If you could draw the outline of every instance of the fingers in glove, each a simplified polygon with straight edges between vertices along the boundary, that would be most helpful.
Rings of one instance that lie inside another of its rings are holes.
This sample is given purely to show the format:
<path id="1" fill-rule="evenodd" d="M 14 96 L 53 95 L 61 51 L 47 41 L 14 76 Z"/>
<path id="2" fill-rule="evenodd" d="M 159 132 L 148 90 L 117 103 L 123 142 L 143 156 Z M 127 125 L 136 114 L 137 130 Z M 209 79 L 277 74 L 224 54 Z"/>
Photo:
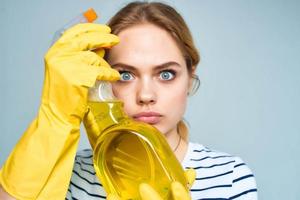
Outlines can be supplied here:
<path id="1" fill-rule="evenodd" d="M 88 129 L 87 132 L 90 133 L 97 133 L 95 134 L 94 134 L 88 137 L 97 136 L 100 132 L 99 127 L 93 114 L 91 110 L 89 109 L 87 109 L 87 111 L 83 119 L 83 122 L 86 129 Z M 94 143 L 95 141 L 96 143 L 97 138 L 92 138 Z"/>
<path id="2" fill-rule="evenodd" d="M 115 194 L 110 194 L 107 196 L 107 200 L 121 200 L 119 196 Z"/>
<path id="3" fill-rule="evenodd" d="M 81 61 L 87 65 L 94 66 L 105 66 L 105 68 L 108 64 L 100 57 L 94 52 L 90 51 L 84 51 L 79 53 L 81 54 L 77 57 L 79 58 L 79 56 L 80 56 L 82 60 Z M 103 63 L 105 64 L 102 64 Z"/>
<path id="4" fill-rule="evenodd" d="M 171 188 L 173 197 L 174 200 L 190 200 L 191 198 L 189 194 L 185 188 L 184 189 L 183 185 L 178 182 L 174 182 L 171 184 Z"/>
<path id="5" fill-rule="evenodd" d="M 61 38 L 59 40 L 60 42 L 64 42 L 69 40 L 82 34 L 90 32 L 97 32 L 106 33 L 110 33 L 111 31 L 110 27 L 109 27 L 105 25 L 93 23 L 82 23 L 78 24 L 65 31 Z"/>
<path id="6" fill-rule="evenodd" d="M 185 171 L 184 173 L 188 183 L 188 187 L 191 188 L 195 180 L 196 176 L 196 171 L 193 169 L 192 168 L 185 170 Z"/>
<path id="7" fill-rule="evenodd" d="M 88 108 L 86 113 L 83 119 L 83 121 L 88 137 L 90 143 L 93 149 L 96 144 L 97 138 L 98 137 L 100 132 L 99 127 L 93 114 L 91 110 Z"/>
<path id="8" fill-rule="evenodd" d="M 118 71 L 109 67 L 110 68 L 106 67 L 98 67 L 98 71 L 99 71 L 97 78 L 98 80 L 109 81 L 116 81 L 120 79 L 120 75 Z"/>
<path id="9" fill-rule="evenodd" d="M 104 59 L 100 57 L 99 59 L 100 63 L 99 65 L 102 67 L 109 67 L 110 69 L 110 66 Z"/>
<path id="10" fill-rule="evenodd" d="M 142 183 L 141 185 L 140 183 L 139 190 L 141 197 L 142 200 L 162 200 L 162 199 L 158 193 L 149 185 L 144 183 Z"/>
<path id="11" fill-rule="evenodd" d="M 119 43 L 119 38 L 115 35 L 106 33 L 98 32 L 89 32 L 78 35 L 65 43 L 67 44 L 61 43 L 65 46 L 64 48 L 68 51 L 79 51 L 92 50 L 100 48 L 109 48 Z M 65 45 L 68 44 L 70 45 Z"/>
<path id="12" fill-rule="evenodd" d="M 119 72 L 109 67 L 104 67 L 98 66 L 88 65 L 84 63 L 79 63 L 79 64 L 75 62 L 74 64 L 78 65 L 74 67 L 73 63 L 66 63 L 69 65 L 64 67 L 64 63 L 60 63 L 60 65 L 54 68 L 52 68 L 52 72 L 56 74 L 57 74 L 56 79 L 58 81 L 63 85 L 66 84 L 70 84 L 76 87 L 76 86 L 93 87 L 97 79 L 99 80 L 108 81 L 114 81 L 119 80 L 120 76 Z"/>
<path id="13" fill-rule="evenodd" d="M 103 58 L 105 54 L 105 50 L 102 48 L 98 49 L 92 51 L 95 52 L 98 56 Z"/>
<path id="14" fill-rule="evenodd" d="M 88 66 L 87 66 L 82 66 L 82 68 L 77 68 L 72 70 L 73 73 L 77 75 L 76 77 L 68 77 L 70 83 L 71 82 L 75 85 L 87 87 L 91 87 L 95 85 L 96 80 L 111 81 L 115 81 L 119 79 L 121 77 L 120 76 L 119 72 L 109 67 Z M 87 68 L 85 69 L 81 69 L 85 67 Z"/>
<path id="15" fill-rule="evenodd" d="M 60 74 L 63 81 L 67 81 L 66 80 L 74 85 L 92 87 L 97 79 L 107 81 L 115 81 L 119 79 L 120 75 L 118 71 L 111 68 L 107 62 L 102 58 L 95 53 L 91 51 L 83 51 L 85 52 L 73 53 L 68 53 L 69 55 L 66 54 L 65 56 L 54 62 L 58 62 L 53 64 L 51 70 L 55 70 L 55 74 Z"/>
<path id="16" fill-rule="evenodd" d="M 97 49 L 106 48 L 110 48 L 115 45 L 119 43 L 119 39 L 118 36 L 112 34 L 99 32 L 87 32 L 68 40 L 58 40 L 49 50 L 45 55 L 45 59 L 48 60 L 55 56 L 62 56 L 70 52 L 78 52 L 83 51 L 92 50 L 96 51 Z"/>
<path id="17" fill-rule="evenodd" d="M 99 54 L 102 54 L 102 51 L 98 50 L 97 53 L 93 51 L 84 51 L 80 53 L 81 56 L 83 60 L 82 61 L 88 65 L 103 67 L 110 67 L 110 66 L 103 58 L 98 55 L 98 53 L 99 51 Z"/>

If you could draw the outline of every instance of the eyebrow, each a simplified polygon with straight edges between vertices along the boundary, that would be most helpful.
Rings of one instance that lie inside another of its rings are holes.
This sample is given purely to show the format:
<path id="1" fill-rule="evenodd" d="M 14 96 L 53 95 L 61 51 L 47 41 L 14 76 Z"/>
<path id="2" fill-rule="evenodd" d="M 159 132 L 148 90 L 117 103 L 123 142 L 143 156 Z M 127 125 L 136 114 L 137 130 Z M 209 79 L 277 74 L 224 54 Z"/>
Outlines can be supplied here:
<path id="1" fill-rule="evenodd" d="M 156 69 L 154 70 L 159 70 L 167 68 L 170 66 L 175 66 L 180 68 L 181 66 L 180 64 L 174 61 L 169 61 L 171 62 L 168 62 L 158 65 L 154 67 Z M 113 68 L 114 68 L 118 67 L 126 69 L 132 71 L 136 71 L 137 69 L 137 67 L 123 63 L 117 63 L 110 66 Z"/>

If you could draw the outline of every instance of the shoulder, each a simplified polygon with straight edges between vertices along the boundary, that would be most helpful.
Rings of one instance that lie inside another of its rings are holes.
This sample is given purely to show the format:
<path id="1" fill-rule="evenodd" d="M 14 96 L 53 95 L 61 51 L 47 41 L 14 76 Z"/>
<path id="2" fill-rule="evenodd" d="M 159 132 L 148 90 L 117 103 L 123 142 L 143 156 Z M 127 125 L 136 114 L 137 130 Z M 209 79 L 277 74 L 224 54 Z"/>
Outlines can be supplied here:
<path id="1" fill-rule="evenodd" d="M 232 188 L 233 188 L 232 193 L 232 199 L 234 199 L 242 197 L 243 196 L 248 198 L 246 199 L 257 199 L 257 187 L 254 175 L 251 170 L 243 160 L 239 157 L 233 157 L 235 158 L 235 162 L 233 167 Z"/>
<path id="2" fill-rule="evenodd" d="M 104 199 L 106 198 L 104 190 L 97 177 L 93 166 L 93 154 L 91 149 L 85 149 L 78 152 L 77 153 L 75 158 L 73 170 L 66 199 L 94 199 L 92 198 L 99 199 Z"/>
<path id="3" fill-rule="evenodd" d="M 235 157 L 227 153 L 222 152 L 210 149 L 200 144 L 190 142 L 186 156 L 184 159 L 183 163 L 184 167 L 190 167 L 196 169 L 208 169 L 223 166 L 226 168 L 231 168 L 232 166 L 235 162 Z"/>
<path id="4" fill-rule="evenodd" d="M 202 198 L 225 198 L 235 199 L 239 197 L 244 197 L 252 195 L 250 199 L 257 199 L 257 192 L 255 179 L 253 174 L 250 169 L 241 158 L 219 151 L 213 150 L 204 146 L 200 144 L 193 143 L 189 143 L 189 146 L 187 154 L 182 164 L 184 168 L 192 168 L 196 170 L 197 176 L 194 184 L 191 190 L 193 196 L 193 193 L 197 195 L 201 194 Z M 246 200 L 248 198 L 241 198 Z"/>

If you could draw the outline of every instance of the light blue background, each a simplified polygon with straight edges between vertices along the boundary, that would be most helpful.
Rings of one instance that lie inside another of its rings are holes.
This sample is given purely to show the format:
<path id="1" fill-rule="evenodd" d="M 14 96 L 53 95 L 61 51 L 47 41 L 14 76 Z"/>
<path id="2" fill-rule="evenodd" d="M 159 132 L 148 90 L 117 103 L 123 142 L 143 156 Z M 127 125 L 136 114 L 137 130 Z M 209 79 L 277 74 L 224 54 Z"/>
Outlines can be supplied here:
<path id="1" fill-rule="evenodd" d="M 289 199 L 293 200 L 300 199 L 300 161 L 299 157 L 300 149 L 300 80 L 299 76 L 300 70 L 300 1 L 268 0 L 223 0 L 173 0 L 168 2 L 176 8 L 185 18 L 192 31 L 196 43 L 199 48 L 202 59 L 197 71 L 202 83 L 198 93 L 190 99 L 190 103 L 185 117 L 190 123 L 192 140 L 212 148 L 240 156 L 248 164 L 255 174 L 259 190 L 259 199 L 269 199 L 276 200 Z M 90 7 L 94 8 L 100 15 L 99 23 L 104 23 L 119 9 L 129 1 L 81 0 L 32 0 L 28 1 L 2 0 L 0 6 L 0 17 L 1 27 L 0 38 L 1 50 L 0 54 L 1 76 L 1 119 L 0 164 L 2 164 L 15 144 L 37 112 L 39 106 L 44 73 L 43 57 L 49 46 L 54 32 L 76 15 Z M 84 136 L 79 147 L 84 148 L 88 146 L 87 140 Z"/>

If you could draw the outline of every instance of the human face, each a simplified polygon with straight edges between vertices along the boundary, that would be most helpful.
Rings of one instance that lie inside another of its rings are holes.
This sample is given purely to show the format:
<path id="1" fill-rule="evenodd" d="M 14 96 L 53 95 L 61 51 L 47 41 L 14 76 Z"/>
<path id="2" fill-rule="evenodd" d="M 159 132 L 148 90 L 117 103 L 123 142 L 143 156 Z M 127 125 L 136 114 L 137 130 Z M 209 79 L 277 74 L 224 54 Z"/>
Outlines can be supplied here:
<path id="1" fill-rule="evenodd" d="M 108 57 L 108 61 L 112 67 L 120 72 L 121 76 L 121 80 L 113 84 L 113 91 L 115 96 L 124 102 L 124 110 L 129 116 L 139 121 L 142 121 L 153 125 L 166 135 L 177 133 L 177 124 L 182 118 L 186 109 L 187 97 L 190 82 L 190 78 L 184 58 L 174 39 L 164 30 L 152 24 L 140 24 L 121 31 L 118 35 L 120 39 L 120 43 L 111 49 Z"/>

